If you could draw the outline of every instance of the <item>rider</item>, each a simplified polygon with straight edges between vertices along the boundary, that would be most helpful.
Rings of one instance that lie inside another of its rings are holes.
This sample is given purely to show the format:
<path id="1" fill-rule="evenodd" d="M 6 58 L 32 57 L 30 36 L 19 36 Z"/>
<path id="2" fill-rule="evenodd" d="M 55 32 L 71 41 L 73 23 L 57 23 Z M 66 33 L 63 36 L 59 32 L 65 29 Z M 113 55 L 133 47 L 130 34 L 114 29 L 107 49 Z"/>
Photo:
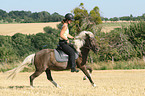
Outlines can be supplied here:
<path id="1" fill-rule="evenodd" d="M 69 62 L 71 65 L 71 72 L 76 72 L 80 71 L 75 69 L 77 68 L 74 67 L 76 67 L 75 60 L 75 52 L 73 48 L 68 45 L 69 41 L 68 38 L 75 39 L 74 37 L 69 34 L 69 32 L 68 25 L 71 24 L 71 23 L 74 19 L 73 15 L 71 13 L 67 13 L 65 16 L 65 20 L 64 18 L 62 22 L 63 24 L 60 34 L 60 37 L 59 44 L 64 52 L 69 56 Z"/>

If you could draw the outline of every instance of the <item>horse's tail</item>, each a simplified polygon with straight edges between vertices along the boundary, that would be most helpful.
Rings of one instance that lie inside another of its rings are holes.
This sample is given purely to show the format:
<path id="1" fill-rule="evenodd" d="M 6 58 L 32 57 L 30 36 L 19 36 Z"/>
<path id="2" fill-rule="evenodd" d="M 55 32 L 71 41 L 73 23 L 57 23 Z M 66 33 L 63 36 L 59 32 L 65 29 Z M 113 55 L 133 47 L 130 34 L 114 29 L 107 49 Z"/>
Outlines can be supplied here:
<path id="1" fill-rule="evenodd" d="M 36 53 L 32 54 L 26 57 L 22 63 L 20 63 L 22 64 L 17 67 L 11 70 L 7 71 L 7 72 L 11 72 L 12 70 L 12 72 L 8 77 L 8 78 L 12 78 L 13 79 L 16 75 L 18 73 L 22 70 L 23 70 L 23 68 L 28 66 L 28 65 L 32 63 L 33 64 L 34 64 L 34 60 L 35 54 Z"/>

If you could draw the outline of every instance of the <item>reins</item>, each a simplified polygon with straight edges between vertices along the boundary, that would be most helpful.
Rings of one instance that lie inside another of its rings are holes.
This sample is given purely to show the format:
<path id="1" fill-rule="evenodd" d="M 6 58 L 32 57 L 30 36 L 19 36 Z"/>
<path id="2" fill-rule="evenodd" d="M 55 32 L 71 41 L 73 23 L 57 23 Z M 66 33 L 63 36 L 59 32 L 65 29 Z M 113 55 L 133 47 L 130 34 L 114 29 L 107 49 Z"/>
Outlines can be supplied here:
<path id="1" fill-rule="evenodd" d="M 88 45 L 88 47 L 86 46 L 83 47 L 87 49 L 91 49 L 92 48 L 90 44 Z M 83 40 L 81 38 L 75 38 L 74 40 L 77 40 L 78 39 L 78 40 Z M 73 41 L 73 40 L 72 41 Z"/>

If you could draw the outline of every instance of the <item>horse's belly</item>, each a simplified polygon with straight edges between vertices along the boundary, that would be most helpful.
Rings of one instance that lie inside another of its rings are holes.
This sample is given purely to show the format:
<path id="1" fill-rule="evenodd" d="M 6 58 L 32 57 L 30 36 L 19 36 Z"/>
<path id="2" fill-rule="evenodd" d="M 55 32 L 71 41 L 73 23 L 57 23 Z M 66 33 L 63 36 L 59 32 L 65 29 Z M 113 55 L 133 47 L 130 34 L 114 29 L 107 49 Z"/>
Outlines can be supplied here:
<path id="1" fill-rule="evenodd" d="M 69 66 L 68 62 L 57 62 L 55 58 L 54 52 L 51 53 L 50 61 L 51 65 L 50 63 L 49 69 L 54 70 L 59 70 L 57 71 L 62 70 L 66 70 L 70 68 L 70 64 Z"/>
<path id="2" fill-rule="evenodd" d="M 66 70 L 70 68 L 70 66 L 66 63 L 68 62 L 57 62 L 55 65 L 50 67 L 51 70 L 61 71 L 62 70 Z"/>

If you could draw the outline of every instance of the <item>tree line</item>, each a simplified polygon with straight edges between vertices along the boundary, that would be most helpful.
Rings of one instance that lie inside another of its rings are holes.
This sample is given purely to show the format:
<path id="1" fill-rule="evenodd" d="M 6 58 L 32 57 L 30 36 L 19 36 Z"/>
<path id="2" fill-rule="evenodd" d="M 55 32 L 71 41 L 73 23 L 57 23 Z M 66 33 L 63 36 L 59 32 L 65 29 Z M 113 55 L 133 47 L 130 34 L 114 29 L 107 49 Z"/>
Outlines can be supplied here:
<path id="1" fill-rule="evenodd" d="M 47 11 L 37 12 L 32 13 L 31 11 L 11 11 L 7 13 L 7 12 L 1 9 L 0 10 L 0 22 L 3 23 L 11 23 L 15 22 L 20 23 L 29 23 L 44 22 L 56 22 L 60 21 L 65 17 L 55 12 L 52 14 L 51 14 L 48 12 Z"/>
<path id="2" fill-rule="evenodd" d="M 102 20 L 105 21 L 141 21 L 139 20 L 145 21 L 145 13 L 140 16 L 134 17 L 133 16 L 131 13 L 130 16 L 116 17 L 110 18 L 102 17 Z"/>
<path id="3" fill-rule="evenodd" d="M 37 12 L 32 13 L 31 11 L 11 11 L 7 13 L 7 12 L 1 9 L 0 10 L 0 22 L 3 23 L 11 23 L 15 22 L 20 23 L 30 23 L 45 22 L 56 22 L 60 21 L 65 17 L 55 12 L 52 14 L 51 14 L 48 12 L 47 11 Z M 104 21 L 121 21 L 119 20 L 124 21 L 135 21 L 144 20 L 145 22 L 145 13 L 141 16 L 133 17 L 132 13 L 130 16 L 116 17 L 111 18 L 103 17 L 101 15 L 101 20 Z M 81 5 L 82 4 L 83 6 L 83 3 L 79 4 Z"/>

